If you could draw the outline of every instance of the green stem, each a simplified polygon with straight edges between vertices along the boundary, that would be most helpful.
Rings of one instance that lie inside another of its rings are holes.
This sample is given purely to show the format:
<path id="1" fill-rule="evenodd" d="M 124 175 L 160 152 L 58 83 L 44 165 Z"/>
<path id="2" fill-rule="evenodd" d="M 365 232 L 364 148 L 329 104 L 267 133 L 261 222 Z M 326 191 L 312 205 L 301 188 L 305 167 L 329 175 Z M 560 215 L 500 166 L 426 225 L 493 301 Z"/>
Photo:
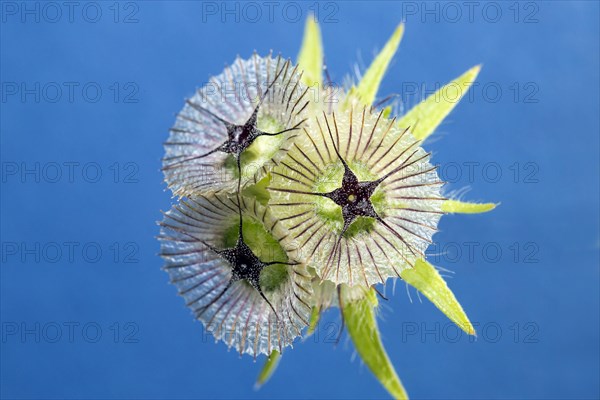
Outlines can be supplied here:
<path id="1" fill-rule="evenodd" d="M 375 292 L 371 289 L 367 290 L 363 288 L 351 288 L 343 284 L 340 291 L 340 299 L 343 315 L 348 332 L 353 341 L 356 350 L 370 370 L 394 399 L 408 399 L 408 395 L 399 378 L 383 346 L 377 324 L 375 312 L 378 302 Z"/>

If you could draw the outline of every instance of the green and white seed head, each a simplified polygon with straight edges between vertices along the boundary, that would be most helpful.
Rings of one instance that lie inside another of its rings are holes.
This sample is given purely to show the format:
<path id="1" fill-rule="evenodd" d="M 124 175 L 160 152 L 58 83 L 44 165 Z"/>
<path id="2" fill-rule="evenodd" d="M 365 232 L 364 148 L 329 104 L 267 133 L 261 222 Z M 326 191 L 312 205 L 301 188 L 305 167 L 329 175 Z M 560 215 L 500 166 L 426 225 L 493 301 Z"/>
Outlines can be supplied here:
<path id="1" fill-rule="evenodd" d="M 274 213 L 291 232 L 286 240 L 294 241 L 310 267 L 314 268 L 318 277 L 341 284 L 370 286 L 377 283 L 384 283 L 389 277 L 398 277 L 403 269 L 411 268 L 419 257 L 423 259 L 442 214 L 441 203 L 445 199 L 441 194 L 442 183 L 429 159 L 430 155 L 420 147 L 420 142 L 411 135 L 409 127 L 399 127 L 394 119 L 386 119 L 381 112 L 355 107 L 329 114 L 323 113 L 309 120 L 286 155 L 271 172 L 272 180 L 269 187 L 270 203 Z"/>
<path id="2" fill-rule="evenodd" d="M 160 225 L 161 254 L 165 261 L 164 269 L 195 316 L 215 338 L 234 348 L 241 354 L 270 354 L 274 350 L 281 352 L 302 334 L 302 329 L 307 326 L 310 316 L 312 291 L 311 278 L 305 266 L 300 261 L 295 248 L 286 245 L 284 238 L 288 233 L 280 222 L 270 211 L 253 200 L 242 198 L 240 210 L 236 198 L 218 194 L 183 199 L 168 212 Z"/>
<path id="3" fill-rule="evenodd" d="M 165 145 L 165 156 L 162 161 L 165 181 L 175 196 L 179 197 L 225 190 L 234 193 L 239 183 L 243 186 L 261 179 L 270 164 L 283 156 L 291 138 L 298 134 L 306 117 L 308 102 L 307 89 L 301 82 L 301 72 L 291 62 L 280 57 L 259 57 L 256 53 L 246 60 L 238 58 L 219 75 L 211 78 L 208 83 L 189 98 L 178 116 Z M 241 182 L 237 181 L 241 174 Z"/>

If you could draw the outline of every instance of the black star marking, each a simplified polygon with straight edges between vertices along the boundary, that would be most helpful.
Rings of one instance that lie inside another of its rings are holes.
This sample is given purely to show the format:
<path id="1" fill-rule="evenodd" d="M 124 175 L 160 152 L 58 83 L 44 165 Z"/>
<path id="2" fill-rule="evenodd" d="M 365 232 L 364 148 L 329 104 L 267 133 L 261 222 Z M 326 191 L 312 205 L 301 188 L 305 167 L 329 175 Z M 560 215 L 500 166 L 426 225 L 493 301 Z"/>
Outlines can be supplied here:
<path id="1" fill-rule="evenodd" d="M 342 214 L 344 221 L 344 232 L 357 217 L 361 216 L 374 218 L 379 220 L 381 219 L 376 212 L 370 199 L 379 184 L 382 180 L 368 181 L 360 182 L 344 160 L 340 156 L 340 159 L 344 167 L 344 173 L 340 187 L 328 193 L 322 194 L 322 196 L 329 198 L 342 208 Z"/>
<path id="2" fill-rule="evenodd" d="M 163 168 L 163 170 L 170 169 L 186 162 L 206 157 L 213 153 L 220 152 L 233 155 L 236 160 L 239 174 L 241 174 L 240 156 L 259 136 L 277 136 L 287 132 L 297 130 L 305 121 L 305 119 L 299 122 L 293 127 L 277 132 L 271 133 L 260 130 L 257 126 L 258 113 L 262 104 L 268 93 L 286 68 L 282 67 L 269 85 L 260 99 L 252 114 L 244 124 L 240 125 L 235 124 L 228 121 L 189 99 L 185 100 L 189 106 L 200 112 L 208 115 L 224 125 L 227 131 L 227 138 L 222 144 L 203 154 L 186 158 L 178 161 Z"/>
<path id="3" fill-rule="evenodd" d="M 371 197 L 379 184 L 392 174 L 387 174 L 381 178 L 373 181 L 359 181 L 357 177 L 340 154 L 333 137 L 329 122 L 324 112 L 323 114 L 329 135 L 336 154 L 344 168 L 344 173 L 340 187 L 328 193 L 318 195 L 329 198 L 342 208 L 342 214 L 344 222 L 343 228 L 335 244 L 333 252 L 329 256 L 326 265 L 328 270 L 330 263 L 334 258 L 339 248 L 341 252 L 341 239 L 351 224 L 360 216 L 374 218 L 383 225 L 393 234 L 405 244 L 414 256 L 414 252 L 411 247 L 401 235 L 379 216 L 375 210 L 371 201 Z M 333 114 L 334 124 L 337 133 L 337 125 L 335 121 L 335 114 Z"/>
<path id="4" fill-rule="evenodd" d="M 197 311 L 199 316 L 220 299 L 236 281 L 244 280 L 252 286 L 268 304 L 275 314 L 276 318 L 279 318 L 275 309 L 265 295 L 260 285 L 260 273 L 268 266 L 276 264 L 291 265 L 298 265 L 294 262 L 284 262 L 280 261 L 264 262 L 259 259 L 245 242 L 243 236 L 243 223 L 241 211 L 241 205 L 239 202 L 239 192 L 238 199 L 239 223 L 238 236 L 236 244 L 233 248 L 219 250 L 205 242 L 201 242 L 229 263 L 232 269 L 232 274 L 230 280 L 222 291 L 210 302 Z"/>
<path id="5" fill-rule="evenodd" d="M 333 137 L 329 122 L 324 112 L 323 113 L 329 135 L 336 154 L 344 168 L 344 173 L 340 187 L 328 193 L 320 194 L 319 195 L 329 198 L 341 207 L 344 224 L 342 231 L 340 235 L 340 239 L 354 220 L 360 216 L 373 218 L 385 225 L 387 225 L 376 212 L 371 201 L 371 197 L 378 186 L 387 176 L 381 178 L 373 181 L 359 181 L 357 177 L 340 154 Z M 337 124 L 334 125 L 337 133 Z M 333 115 L 334 121 L 335 124 L 335 115 Z"/>

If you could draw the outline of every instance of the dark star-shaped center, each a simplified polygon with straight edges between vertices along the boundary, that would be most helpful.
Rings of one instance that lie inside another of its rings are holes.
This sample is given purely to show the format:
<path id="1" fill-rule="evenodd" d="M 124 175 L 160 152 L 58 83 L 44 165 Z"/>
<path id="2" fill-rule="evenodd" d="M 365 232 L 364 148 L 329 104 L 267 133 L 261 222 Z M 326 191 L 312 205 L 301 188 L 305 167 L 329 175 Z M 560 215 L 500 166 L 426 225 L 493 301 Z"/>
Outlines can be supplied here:
<path id="1" fill-rule="evenodd" d="M 238 171 L 241 175 L 241 168 L 240 161 L 241 155 L 259 136 L 277 136 L 287 132 L 297 130 L 306 120 L 302 120 L 292 127 L 276 132 L 266 132 L 259 129 L 257 125 L 259 111 L 269 91 L 277 81 L 284 69 L 282 68 L 274 78 L 260 98 L 258 103 L 250 116 L 246 122 L 242 124 L 235 124 L 229 121 L 190 99 L 186 99 L 186 103 L 197 111 L 206 115 L 222 124 L 226 128 L 227 138 L 223 143 L 205 153 L 188 157 L 184 156 L 176 156 L 166 160 L 174 161 L 162 170 L 174 168 L 183 163 L 194 160 L 204 158 L 216 152 L 221 152 L 233 155 L 237 163 Z"/>
<path id="2" fill-rule="evenodd" d="M 205 306 L 198 310 L 200 314 L 207 310 L 210 306 L 217 302 L 227 291 L 234 283 L 242 280 L 245 281 L 253 287 L 267 303 L 273 311 L 276 317 L 278 318 L 277 312 L 265 295 L 260 284 L 260 276 L 262 271 L 267 267 L 274 264 L 293 265 L 297 265 L 297 263 L 280 261 L 263 262 L 259 258 L 245 242 L 243 235 L 243 222 L 241 212 L 241 207 L 238 202 L 239 216 L 239 223 L 238 236 L 235 247 L 223 249 L 218 249 L 204 242 L 202 243 L 217 254 L 229 264 L 231 268 L 231 278 L 223 290 Z"/>
<path id="3" fill-rule="evenodd" d="M 243 240 L 238 239 L 235 247 L 222 250 L 213 250 L 219 255 L 228 262 L 232 269 L 232 274 L 230 284 L 240 280 L 244 280 L 260 293 L 262 297 L 266 299 L 260 285 L 260 273 L 268 264 L 261 261 Z"/>
<path id="4" fill-rule="evenodd" d="M 373 206 L 371 201 L 371 197 L 381 181 L 382 180 L 368 181 L 359 181 L 357 177 L 352 171 L 344 160 L 340 157 L 344 170 L 341 186 L 333 191 L 321 195 L 328 198 L 341 207 L 344 224 L 344 232 L 356 218 L 360 216 L 380 219 Z"/>
<path id="5" fill-rule="evenodd" d="M 218 151 L 230 154 L 234 156 L 239 161 L 242 152 L 248 148 L 259 136 L 275 136 L 296 129 L 297 127 L 292 128 L 273 133 L 264 132 L 257 127 L 258 114 L 262 104 L 257 105 L 251 115 L 245 123 L 241 125 L 235 124 L 228 121 L 188 100 L 188 104 L 198 110 L 206 113 L 224 125 L 227 132 L 227 138 L 223 143 L 207 153 L 203 154 L 202 157 L 208 156 L 208 155 Z"/>

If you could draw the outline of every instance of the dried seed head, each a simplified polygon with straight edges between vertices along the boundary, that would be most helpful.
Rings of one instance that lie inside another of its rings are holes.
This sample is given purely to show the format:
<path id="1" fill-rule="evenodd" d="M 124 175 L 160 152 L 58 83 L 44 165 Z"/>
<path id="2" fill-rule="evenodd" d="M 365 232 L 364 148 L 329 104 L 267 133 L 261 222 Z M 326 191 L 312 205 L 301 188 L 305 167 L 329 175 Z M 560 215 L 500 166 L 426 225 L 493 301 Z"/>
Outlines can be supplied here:
<path id="1" fill-rule="evenodd" d="M 260 57 L 255 53 L 249 60 L 238 59 L 220 75 L 214 77 L 188 100 L 180 113 L 165 145 L 166 154 L 163 160 L 163 169 L 166 183 L 176 196 L 183 196 L 222 190 L 235 190 L 240 177 L 242 186 L 251 181 L 256 182 L 261 178 L 270 162 L 281 158 L 289 145 L 288 140 L 298 133 L 304 121 L 308 102 L 307 89 L 300 83 L 301 75 L 295 66 L 280 57 Z"/>
<path id="2" fill-rule="evenodd" d="M 382 112 L 374 113 L 370 110 L 352 108 L 347 111 L 321 115 L 310 119 L 286 156 L 272 172 L 273 179 L 269 188 L 274 212 L 291 232 L 289 239 L 297 241 L 304 257 L 320 278 L 350 285 L 371 285 L 385 282 L 387 278 L 399 276 L 401 270 L 413 266 L 417 258 L 423 257 L 442 214 L 441 203 L 444 199 L 440 192 L 443 183 L 429 161 L 429 156 L 410 133 L 408 127 L 402 129 L 396 126 L 396 122 L 383 117 Z"/>
<path id="3" fill-rule="evenodd" d="M 295 249 L 281 243 L 286 232 L 278 219 L 274 218 L 268 210 L 255 202 L 243 198 L 239 209 L 236 201 L 221 195 L 200 196 L 181 201 L 168 212 L 161 224 L 161 254 L 167 263 L 164 268 L 195 315 L 217 339 L 225 341 L 229 347 L 234 347 L 241 353 L 269 355 L 274 348 L 281 351 L 297 337 L 308 323 L 311 310 L 309 304 L 312 293 L 311 280 L 305 267 L 297 261 Z"/>

